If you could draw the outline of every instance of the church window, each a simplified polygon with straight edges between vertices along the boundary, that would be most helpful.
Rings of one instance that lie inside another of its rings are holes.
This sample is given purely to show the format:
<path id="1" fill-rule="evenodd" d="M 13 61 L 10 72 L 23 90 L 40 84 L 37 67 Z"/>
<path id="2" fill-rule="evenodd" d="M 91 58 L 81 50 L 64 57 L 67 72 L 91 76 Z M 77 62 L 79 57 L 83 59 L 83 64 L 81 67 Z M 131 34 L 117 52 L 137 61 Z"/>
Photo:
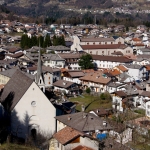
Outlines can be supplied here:
<path id="1" fill-rule="evenodd" d="M 31 102 L 32 107 L 35 107 L 36 106 L 36 102 L 34 101 Z"/>

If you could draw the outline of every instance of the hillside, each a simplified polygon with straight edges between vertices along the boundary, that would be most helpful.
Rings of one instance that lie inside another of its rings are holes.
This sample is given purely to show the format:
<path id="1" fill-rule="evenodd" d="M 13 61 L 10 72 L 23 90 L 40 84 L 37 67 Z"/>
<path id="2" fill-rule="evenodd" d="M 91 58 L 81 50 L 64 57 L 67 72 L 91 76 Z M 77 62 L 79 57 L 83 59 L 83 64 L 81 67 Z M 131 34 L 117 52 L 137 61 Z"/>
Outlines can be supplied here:
<path id="1" fill-rule="evenodd" d="M 32 5 L 36 5 L 36 6 L 40 5 L 45 6 L 58 4 L 61 5 L 66 5 L 70 6 L 74 5 L 76 7 L 81 7 L 79 8 L 86 7 L 101 7 L 99 6 L 107 7 L 111 7 L 109 6 L 113 4 L 112 3 L 111 0 L 91 0 L 93 1 L 89 0 L 36 0 L 38 1 L 32 0 L 16 0 L 18 1 L 14 0 L 5 0 L 5 2 L 8 6 L 12 6 L 27 7 L 31 7 Z"/>

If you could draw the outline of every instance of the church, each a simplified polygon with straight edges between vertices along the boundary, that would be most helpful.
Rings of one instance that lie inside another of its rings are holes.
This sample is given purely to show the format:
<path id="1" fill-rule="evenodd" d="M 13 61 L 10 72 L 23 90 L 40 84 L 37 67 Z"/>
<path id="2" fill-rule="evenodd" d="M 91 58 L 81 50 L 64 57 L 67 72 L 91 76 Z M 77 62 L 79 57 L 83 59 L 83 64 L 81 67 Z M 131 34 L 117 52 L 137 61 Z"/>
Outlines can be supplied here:
<path id="1" fill-rule="evenodd" d="M 5 86 L 2 93 L 1 98 L 1 103 L 6 105 L 7 102 L 7 108 L 8 110 L 11 114 L 11 133 L 16 136 L 22 138 L 26 139 L 29 136 L 33 134 L 35 135 L 38 133 L 50 136 L 55 132 L 56 124 L 54 117 L 56 116 L 56 110 L 55 108 L 47 98 L 44 93 L 45 91 L 44 81 L 43 77 L 41 61 L 41 55 L 39 50 L 38 67 L 37 74 L 35 80 L 35 81 L 18 70 L 15 73 L 9 81 Z"/>

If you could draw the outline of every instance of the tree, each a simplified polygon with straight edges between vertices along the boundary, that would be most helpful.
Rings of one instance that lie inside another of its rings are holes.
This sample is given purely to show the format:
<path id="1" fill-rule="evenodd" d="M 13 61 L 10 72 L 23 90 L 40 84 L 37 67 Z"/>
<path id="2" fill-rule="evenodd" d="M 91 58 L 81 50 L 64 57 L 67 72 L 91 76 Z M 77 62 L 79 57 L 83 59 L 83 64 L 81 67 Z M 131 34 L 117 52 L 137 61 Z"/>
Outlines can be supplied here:
<path id="1" fill-rule="evenodd" d="M 64 36 L 62 36 L 58 37 L 54 35 L 53 40 L 53 45 L 56 46 L 61 45 L 65 46 L 65 41 Z"/>
<path id="2" fill-rule="evenodd" d="M 93 69 L 94 65 L 93 64 L 93 60 L 91 55 L 89 54 L 84 54 L 86 55 L 82 55 L 80 58 L 79 63 L 78 61 L 79 67 L 80 65 L 82 69 Z"/>
<path id="3" fill-rule="evenodd" d="M 47 34 L 44 41 L 44 48 L 51 46 L 52 46 L 51 39 L 50 41 L 50 36 Z"/>
<path id="4" fill-rule="evenodd" d="M 89 88 L 87 88 L 86 91 L 86 93 L 90 94 L 91 93 L 91 89 Z"/>

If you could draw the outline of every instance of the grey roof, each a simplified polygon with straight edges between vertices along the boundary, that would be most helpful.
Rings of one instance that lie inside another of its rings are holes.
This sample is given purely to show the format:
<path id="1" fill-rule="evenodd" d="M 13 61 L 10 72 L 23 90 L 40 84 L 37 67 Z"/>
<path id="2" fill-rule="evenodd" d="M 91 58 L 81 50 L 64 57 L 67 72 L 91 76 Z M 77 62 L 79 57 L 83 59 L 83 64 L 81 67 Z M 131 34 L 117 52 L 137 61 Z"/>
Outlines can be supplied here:
<path id="1" fill-rule="evenodd" d="M 59 56 L 64 59 L 69 59 L 67 58 L 71 59 L 69 58 L 74 58 L 78 59 L 84 54 L 76 53 L 60 53 Z"/>
<path id="2" fill-rule="evenodd" d="M 125 87 L 126 91 L 124 91 L 128 96 L 133 95 L 138 95 L 139 93 L 137 89 L 134 85 L 130 84 L 131 85 L 126 85 Z"/>
<path id="3" fill-rule="evenodd" d="M 8 77 L 11 78 L 18 69 L 19 68 L 14 68 L 10 69 L 0 72 L 0 74 Z M 29 77 L 29 78 L 34 79 L 34 76 L 25 72 L 21 72 L 24 74 Z"/>
<path id="4" fill-rule="evenodd" d="M 141 65 L 133 64 L 124 64 L 125 67 L 135 69 L 139 69 L 143 67 Z"/>
<path id="5" fill-rule="evenodd" d="M 140 96 L 149 97 L 150 97 L 150 92 L 148 91 L 143 91 L 140 95 Z"/>
<path id="6" fill-rule="evenodd" d="M 114 38 L 110 37 L 112 38 L 81 38 L 81 41 L 84 42 L 106 42 L 109 41 L 107 42 L 111 41 L 115 41 Z"/>
<path id="7" fill-rule="evenodd" d="M 59 80 L 57 81 L 54 83 L 53 82 L 53 86 L 55 86 L 63 88 L 68 88 L 72 85 L 76 83 L 68 81 L 63 80 Z"/>
<path id="8" fill-rule="evenodd" d="M 85 74 L 81 71 L 68 71 L 68 73 L 72 78 L 79 77 L 83 77 Z"/>
<path id="9" fill-rule="evenodd" d="M 101 130 L 105 130 L 112 129 L 112 128 L 107 122 L 107 126 L 104 126 L 103 123 L 104 120 L 98 117 L 91 113 L 80 112 L 78 113 L 69 114 L 67 115 L 57 116 L 56 119 L 61 122 L 68 126 L 73 128 L 79 131 L 85 132 L 90 131 Z"/>
<path id="10" fill-rule="evenodd" d="M 33 80 L 32 79 L 28 77 L 20 71 L 18 70 L 17 70 L 12 77 L 5 86 L 1 96 L 1 102 L 7 101 L 9 97 L 10 98 L 12 99 L 12 103 L 10 107 L 10 110 L 14 110 L 13 109 L 25 93 L 33 82 Z"/>
<path id="11" fill-rule="evenodd" d="M 44 54 L 43 57 L 44 60 L 48 60 L 61 61 L 66 61 L 57 54 Z"/>
<path id="12" fill-rule="evenodd" d="M 47 50 L 61 51 L 69 51 L 71 49 L 67 47 L 62 45 L 57 45 L 59 46 L 51 46 L 46 49 Z"/>
<path id="13" fill-rule="evenodd" d="M 149 59 L 150 57 L 150 55 L 144 54 L 139 55 L 135 56 L 139 59 L 140 58 L 145 59 Z"/>
<path id="14" fill-rule="evenodd" d="M 126 79 L 130 77 L 127 73 L 124 72 L 118 76 L 121 78 L 120 81 L 120 82 L 124 82 Z"/>
<path id="15" fill-rule="evenodd" d="M 111 82 L 110 83 L 109 82 L 107 86 L 111 87 L 115 87 L 116 88 L 120 86 L 125 85 L 125 83 L 121 83 Z"/>
<path id="16" fill-rule="evenodd" d="M 148 48 L 141 48 L 140 50 L 144 52 L 150 52 L 150 49 Z"/>

